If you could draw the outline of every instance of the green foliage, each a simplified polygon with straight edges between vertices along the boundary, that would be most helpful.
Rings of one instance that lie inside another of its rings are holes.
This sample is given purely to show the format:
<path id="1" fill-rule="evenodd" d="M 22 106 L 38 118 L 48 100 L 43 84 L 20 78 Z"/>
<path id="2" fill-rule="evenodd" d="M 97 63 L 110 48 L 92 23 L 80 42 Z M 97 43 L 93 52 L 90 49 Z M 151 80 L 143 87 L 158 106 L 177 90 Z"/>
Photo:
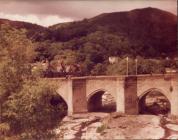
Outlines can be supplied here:
<path id="1" fill-rule="evenodd" d="M 15 93 L 19 92 L 22 87 L 23 81 L 23 79 L 27 79 L 31 77 L 31 68 L 30 64 L 32 61 L 35 54 L 33 50 L 33 47 L 31 41 L 25 38 L 24 31 L 21 31 L 13 29 L 8 26 L 3 26 L 3 28 L 0 33 L 1 42 L 0 47 L 2 51 L 1 50 L 0 61 L 0 91 L 1 97 L 5 96 L 5 97 L 10 95 L 11 93 Z"/>
<path id="2" fill-rule="evenodd" d="M 136 74 L 136 64 L 135 59 L 137 56 L 137 74 L 163 73 L 166 67 L 171 68 L 178 68 L 178 61 L 168 59 L 164 60 L 164 57 L 171 56 L 176 53 L 176 26 L 177 22 L 175 16 L 166 13 L 157 9 L 152 9 L 148 8 L 140 10 L 134 10 L 130 12 L 104 14 L 91 19 L 85 19 L 81 21 L 62 24 L 51 27 L 49 29 L 27 23 L 6 21 L 10 25 L 4 25 L 0 23 L 0 105 L 0 131 L 11 133 L 10 135 L 17 134 L 18 139 L 49 139 L 48 136 L 52 136 L 53 132 L 51 131 L 66 113 L 66 106 L 61 98 L 56 95 L 55 90 L 55 83 L 40 80 L 43 68 L 32 69 L 32 63 L 44 60 L 49 60 L 51 69 L 55 71 L 59 62 L 65 65 L 80 65 L 81 69 L 81 75 L 115 75 L 126 74 L 127 64 L 125 57 L 129 55 L 129 74 Z M 108 64 L 108 57 L 113 56 L 119 57 L 118 63 Z M 102 131 L 106 128 L 103 126 L 96 131 Z M 163 23 L 161 19 L 165 19 Z"/>
<path id="3" fill-rule="evenodd" d="M 165 68 L 163 64 L 163 61 L 154 59 L 138 59 L 138 74 L 143 74 L 158 73 L 163 73 L 165 72 Z"/>
<path id="4" fill-rule="evenodd" d="M 0 133 L 1 135 L 5 135 L 10 131 L 10 127 L 8 123 L 0 123 Z"/>
<path id="5" fill-rule="evenodd" d="M 1 127 L 4 132 L 7 128 L 11 131 L 7 134 L 12 136 L 15 135 L 22 138 L 29 139 L 40 139 L 45 138 L 48 134 L 52 135 L 52 127 L 53 129 L 63 117 L 66 113 L 65 105 L 61 97 L 56 97 L 57 95 L 55 91 L 56 89 L 56 83 L 51 81 L 50 82 L 40 78 L 40 74 L 39 76 L 38 73 L 32 71 L 31 63 L 35 57 L 34 47 L 32 42 L 25 37 L 25 31 L 16 30 L 6 25 L 0 31 L 0 49 L 2 50 L 0 53 L 0 121 Z M 53 98 L 57 98 L 57 102 L 56 100 L 55 103 L 51 103 Z M 7 124 L 8 128 L 1 124 Z"/>
<path id="6" fill-rule="evenodd" d="M 96 132 L 98 133 L 102 133 L 106 128 L 107 130 L 107 126 L 103 124 L 102 126 L 101 124 L 101 126 L 97 128 Z"/>
<path id="7" fill-rule="evenodd" d="M 175 56 L 177 50 L 176 45 L 176 29 L 177 25 L 176 16 L 167 13 L 158 9 L 152 8 L 146 8 L 138 10 L 133 10 L 129 12 L 123 12 L 103 14 L 90 19 L 86 19 L 79 21 L 59 24 L 46 28 L 31 24 L 19 22 L 5 21 L 18 30 L 24 28 L 26 29 L 25 35 L 33 42 L 35 42 L 35 50 L 37 54 L 34 61 L 51 60 L 51 69 L 56 71 L 57 59 L 63 60 L 66 65 L 70 64 L 71 65 L 80 64 L 82 71 L 81 75 L 95 75 L 100 72 L 111 74 L 125 74 L 125 66 L 124 62 L 119 62 L 119 66 L 111 65 L 113 66 L 105 66 L 108 60 L 109 56 L 116 56 L 122 58 L 128 56 L 133 59 L 139 55 L 145 59 L 158 59 Z M 153 60 L 139 60 L 139 74 L 156 72 L 157 73 L 162 72 L 162 64 Z M 134 61 L 130 60 L 129 73 L 131 74 L 135 74 Z M 165 67 L 176 68 L 178 64 L 166 62 Z M 9 32 L 1 27 L 2 34 Z M 14 41 L 15 39 L 7 40 L 5 47 L 10 42 Z M 155 65 L 161 66 L 160 71 Z M 28 46 L 30 40 L 28 40 L 25 45 Z M 23 60 L 22 57 L 17 56 L 19 60 Z M 0 40 L 2 42 L 4 37 L 3 36 Z M 105 69 L 109 69 L 107 71 L 103 72 Z M 163 23 L 161 19 L 165 19 Z M 103 64 L 102 68 L 100 64 Z"/>
<path id="8" fill-rule="evenodd" d="M 73 22 L 62 24 L 56 25 L 49 28 L 53 31 L 52 37 L 54 34 L 54 39 L 47 42 L 39 43 L 39 47 L 42 43 L 45 47 L 41 50 L 41 47 L 37 48 L 39 55 L 38 57 L 42 57 L 44 59 L 53 60 L 56 56 L 61 55 L 61 52 L 68 57 L 67 51 L 72 51 L 75 56 L 73 57 L 75 61 L 68 61 L 75 64 L 76 62 L 80 64 L 82 68 L 82 75 L 94 75 L 99 72 L 95 72 L 99 67 L 97 66 L 98 62 L 104 66 L 108 60 L 108 56 L 117 56 L 124 59 L 127 55 L 131 58 L 135 58 L 139 55 L 145 59 L 158 59 L 170 56 L 176 52 L 176 24 L 174 16 L 169 17 L 165 12 L 157 9 L 151 8 L 146 9 L 138 10 L 133 11 L 124 13 L 118 13 L 104 14 L 91 19 L 86 19 L 82 21 L 77 22 Z M 150 73 L 158 73 L 163 71 L 162 64 L 153 60 L 143 61 L 141 60 L 139 66 L 139 74 Z M 119 66 L 109 66 L 102 69 L 109 69 L 108 71 L 102 72 L 102 74 L 107 73 L 121 74 L 125 74 L 125 66 L 124 62 L 119 62 Z M 135 74 L 134 61 L 130 60 L 129 73 L 131 74 Z M 159 21 L 160 17 L 167 18 L 172 21 L 168 23 L 160 20 Z M 155 13 L 153 18 L 149 18 L 150 13 Z M 161 66 L 160 71 L 155 65 Z M 142 10 L 144 14 L 149 16 L 142 16 Z M 165 34 L 169 34 L 170 38 Z M 173 67 L 171 64 L 171 68 Z M 114 71 L 116 72 L 109 72 Z"/>
<path id="9" fill-rule="evenodd" d="M 55 91 L 55 83 L 38 79 L 37 81 L 29 82 L 25 83 L 22 90 L 17 94 L 14 94 L 8 97 L 8 100 L 4 103 L 3 108 L 7 108 L 3 112 L 3 119 L 9 123 L 11 127 L 11 131 L 15 133 L 24 132 L 31 132 L 33 129 L 32 134 L 33 132 L 36 136 L 36 132 L 40 133 L 41 132 L 46 132 L 47 130 L 56 126 L 66 113 L 63 107 L 63 104 L 57 104 L 56 106 L 52 106 L 50 102 L 53 96 L 56 96 Z"/>
<path id="10" fill-rule="evenodd" d="M 110 75 L 126 75 L 127 73 L 127 62 L 126 58 L 119 58 L 117 63 L 111 64 L 108 65 L 107 70 L 107 74 Z M 137 72 L 136 71 L 135 59 L 129 58 L 128 63 L 128 73 L 129 75 L 133 75 Z"/>
<path id="11" fill-rule="evenodd" d="M 54 43 L 50 41 L 46 41 L 42 42 L 37 42 L 35 45 L 35 51 L 38 53 L 35 60 L 38 61 L 44 60 L 46 59 L 51 60 L 55 59 L 54 58 L 63 47 L 63 46 L 60 42 L 58 43 Z"/>
<path id="12" fill-rule="evenodd" d="M 164 61 L 163 60 L 153 59 L 145 59 L 141 57 L 138 57 L 137 60 L 137 69 L 136 66 L 136 59 L 129 58 L 128 63 L 128 74 L 131 75 L 135 75 L 136 73 L 136 68 L 137 70 L 137 74 L 143 74 L 164 73 L 165 71 Z M 119 58 L 119 60 L 118 62 L 113 64 L 109 64 L 107 68 L 106 74 L 111 75 L 123 75 L 127 74 L 127 63 L 126 58 Z"/>
<path id="13" fill-rule="evenodd" d="M 95 65 L 91 71 L 91 74 L 94 75 L 105 75 L 106 69 L 106 65 L 101 63 L 99 63 Z"/>
<path id="14" fill-rule="evenodd" d="M 140 55 L 145 57 L 138 57 L 137 75 L 138 74 L 161 73 L 165 72 L 165 67 L 167 66 L 172 68 L 176 68 L 176 63 L 170 63 L 160 59 L 154 58 L 157 54 L 155 50 L 152 46 L 148 46 L 146 53 L 142 52 L 145 45 L 142 41 L 134 41 L 122 35 L 118 35 L 104 32 L 105 31 L 96 31 L 91 33 L 86 36 L 80 38 L 76 38 L 66 42 L 60 43 L 59 50 L 52 48 L 49 44 L 50 51 L 47 51 L 53 60 L 51 62 L 51 66 L 55 71 L 58 61 L 58 60 L 62 61 L 66 64 L 80 64 L 82 72 L 81 75 L 99 75 L 106 74 L 110 75 L 126 74 L 126 62 L 124 59 L 129 55 L 129 74 L 135 74 L 136 72 L 135 57 Z M 118 63 L 111 65 L 107 64 L 109 56 L 115 56 L 121 58 Z M 53 49 L 55 53 L 50 53 Z M 153 58 L 151 59 L 147 58 L 148 56 Z"/>
<path id="15" fill-rule="evenodd" d="M 65 49 L 67 50 L 64 50 L 58 51 L 58 55 L 55 56 L 54 60 L 58 60 L 63 61 L 63 63 L 68 65 L 77 63 L 77 62 L 76 58 L 77 60 L 76 56 L 77 56 L 76 52 L 75 52 L 71 50 Z"/>

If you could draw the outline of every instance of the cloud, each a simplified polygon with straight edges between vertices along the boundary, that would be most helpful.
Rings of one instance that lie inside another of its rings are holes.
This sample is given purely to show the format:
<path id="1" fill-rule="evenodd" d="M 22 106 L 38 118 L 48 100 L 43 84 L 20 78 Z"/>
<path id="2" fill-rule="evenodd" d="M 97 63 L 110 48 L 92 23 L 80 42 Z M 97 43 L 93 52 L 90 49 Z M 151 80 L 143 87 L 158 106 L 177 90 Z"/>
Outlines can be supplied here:
<path id="1" fill-rule="evenodd" d="M 58 16 L 59 15 L 49 15 L 43 16 L 31 14 L 22 15 L 16 14 L 10 14 L 0 13 L 0 18 L 8 19 L 18 21 L 16 20 L 21 21 L 29 22 L 37 24 L 44 26 L 48 26 L 53 25 L 58 23 L 67 22 L 73 21 L 73 19 L 64 17 L 63 18 Z"/>

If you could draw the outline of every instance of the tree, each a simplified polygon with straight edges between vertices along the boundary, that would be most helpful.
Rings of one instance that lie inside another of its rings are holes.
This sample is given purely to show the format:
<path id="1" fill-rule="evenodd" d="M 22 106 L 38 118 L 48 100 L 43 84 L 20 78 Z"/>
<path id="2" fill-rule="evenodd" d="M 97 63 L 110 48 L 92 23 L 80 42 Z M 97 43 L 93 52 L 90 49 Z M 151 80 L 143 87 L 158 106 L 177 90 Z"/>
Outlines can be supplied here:
<path id="1" fill-rule="evenodd" d="M 92 75 L 105 75 L 106 69 L 106 65 L 101 63 L 97 63 L 99 64 L 95 65 L 91 72 Z"/>
<path id="2" fill-rule="evenodd" d="M 1 48 L 0 57 L 0 97 L 1 105 L 11 94 L 19 92 L 21 90 L 24 78 L 28 78 L 30 75 L 30 66 L 29 64 L 25 62 L 29 62 L 32 60 L 32 56 L 34 55 L 33 51 L 32 44 L 30 41 L 25 38 L 24 31 L 20 31 L 13 29 L 6 25 L 2 26 L 1 25 L 0 36 L 0 50 Z M 1 118 L 2 120 L 2 115 Z"/>
<path id="3" fill-rule="evenodd" d="M 137 74 L 148 74 L 159 73 L 163 73 L 165 70 L 164 62 L 163 60 L 153 59 L 145 59 L 141 57 L 137 57 Z M 107 67 L 107 71 L 105 72 L 109 75 L 125 75 L 126 73 L 127 66 L 126 61 L 126 59 L 124 58 L 120 58 L 118 62 L 114 64 L 109 64 Z M 133 58 L 129 57 L 128 66 L 128 71 L 129 69 L 128 74 L 131 75 L 135 75 L 136 73 L 136 65 L 135 58 Z"/>
<path id="4" fill-rule="evenodd" d="M 45 138 L 48 134 L 52 133 L 52 128 L 54 128 L 61 120 L 66 114 L 67 113 L 64 107 L 65 105 L 63 103 L 61 98 L 57 99 L 62 103 L 57 103 L 56 105 L 51 103 L 52 98 L 56 96 L 55 90 L 54 86 L 56 86 L 54 82 L 51 82 L 38 79 L 36 82 L 28 81 L 24 84 L 23 88 L 18 94 L 14 94 L 10 96 L 8 100 L 4 103 L 3 107 L 7 109 L 3 111 L 3 115 L 5 122 L 9 122 L 11 129 L 11 133 L 18 134 L 22 137 L 34 139 L 38 139 Z"/>
<path id="5" fill-rule="evenodd" d="M 109 75 L 126 75 L 127 73 L 127 63 L 126 58 L 119 58 L 118 62 L 114 64 L 110 64 L 108 65 L 106 73 Z M 134 59 L 130 58 L 129 57 L 128 66 L 128 74 L 132 75 L 135 74 L 135 65 L 134 61 L 135 63 Z"/>
<path id="6" fill-rule="evenodd" d="M 31 63 L 35 54 L 33 50 L 33 46 L 30 40 L 26 39 L 24 33 L 24 31 L 19 31 L 11 28 L 7 26 L 3 26 L 3 28 L 0 33 L 1 42 L 0 46 L 1 52 L 0 59 L 1 63 L 0 68 L 0 79 L 1 83 L 0 84 L 0 88 L 1 94 L 14 93 L 18 92 L 20 89 L 23 82 L 23 79 L 29 79 L 31 75 L 30 76 L 31 71 L 30 70 L 31 68 L 30 61 Z"/>
<path id="7" fill-rule="evenodd" d="M 34 47 L 32 42 L 26 38 L 24 30 L 17 30 L 6 25 L 1 27 L 0 34 L 0 49 L 2 50 L 0 53 L 0 100 L 1 106 L 0 110 L 1 114 L 1 123 L 6 123 L 10 126 L 10 130 L 9 135 L 19 134 L 23 138 L 25 134 L 26 139 L 32 138 L 33 139 L 39 139 L 39 134 L 41 137 L 39 130 L 42 130 L 44 135 L 51 128 L 55 126 L 61 119 L 65 114 L 64 108 L 64 104 L 61 103 L 62 100 L 59 100 L 59 104 L 55 105 L 50 104 L 50 101 L 53 96 L 56 96 L 55 89 L 56 89 L 55 82 L 50 81 L 45 81 L 37 75 L 33 75 L 32 71 L 32 67 L 31 63 L 35 57 Z M 48 123 L 42 123 L 44 122 L 50 122 Z M 42 136 L 41 138 L 46 137 Z M 1 126 L 5 125 L 0 125 Z"/>
<path id="8" fill-rule="evenodd" d="M 162 73 L 166 70 L 165 69 L 164 65 L 163 60 L 151 59 L 144 59 L 140 57 L 139 59 L 138 57 L 138 74 L 147 74 L 158 73 Z"/>

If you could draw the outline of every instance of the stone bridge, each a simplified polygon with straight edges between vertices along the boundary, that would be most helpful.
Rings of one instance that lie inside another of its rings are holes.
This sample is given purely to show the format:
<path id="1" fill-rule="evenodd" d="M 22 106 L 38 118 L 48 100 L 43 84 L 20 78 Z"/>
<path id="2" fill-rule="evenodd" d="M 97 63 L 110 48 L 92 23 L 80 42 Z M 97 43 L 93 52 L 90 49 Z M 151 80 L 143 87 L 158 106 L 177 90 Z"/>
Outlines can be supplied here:
<path id="1" fill-rule="evenodd" d="M 54 79 L 58 81 L 59 85 L 57 92 L 65 101 L 68 107 L 68 114 L 83 112 L 88 112 L 90 107 L 97 107 L 98 104 L 100 104 L 99 98 L 101 91 L 107 92 L 113 96 L 116 102 L 116 111 L 125 113 L 130 114 L 138 114 L 139 110 L 139 100 L 146 94 L 150 91 L 158 91 L 162 93 L 162 94 L 166 96 L 170 103 L 171 108 L 170 113 L 178 116 L 178 80 L 177 78 L 178 74 L 167 74 L 165 75 L 161 74 L 159 75 L 149 75 L 127 76 L 92 76 L 80 77 L 58 78 Z M 97 98 L 91 103 L 89 105 L 89 101 L 94 95 Z M 98 94 L 98 98 L 96 95 Z"/>

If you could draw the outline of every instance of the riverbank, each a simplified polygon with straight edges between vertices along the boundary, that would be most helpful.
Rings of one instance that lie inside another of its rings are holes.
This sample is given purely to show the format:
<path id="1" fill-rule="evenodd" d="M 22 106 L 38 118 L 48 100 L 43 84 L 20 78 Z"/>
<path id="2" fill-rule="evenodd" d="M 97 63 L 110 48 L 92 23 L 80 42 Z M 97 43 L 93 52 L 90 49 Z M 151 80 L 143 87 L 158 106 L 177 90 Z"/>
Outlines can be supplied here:
<path id="1" fill-rule="evenodd" d="M 178 120 L 176 119 L 170 119 L 162 116 L 148 115 L 127 115 L 119 113 L 87 113 L 83 114 L 77 114 L 70 116 L 66 116 L 63 120 L 60 125 L 60 127 L 55 130 L 58 139 L 98 139 L 102 140 L 103 139 L 178 139 Z"/>

